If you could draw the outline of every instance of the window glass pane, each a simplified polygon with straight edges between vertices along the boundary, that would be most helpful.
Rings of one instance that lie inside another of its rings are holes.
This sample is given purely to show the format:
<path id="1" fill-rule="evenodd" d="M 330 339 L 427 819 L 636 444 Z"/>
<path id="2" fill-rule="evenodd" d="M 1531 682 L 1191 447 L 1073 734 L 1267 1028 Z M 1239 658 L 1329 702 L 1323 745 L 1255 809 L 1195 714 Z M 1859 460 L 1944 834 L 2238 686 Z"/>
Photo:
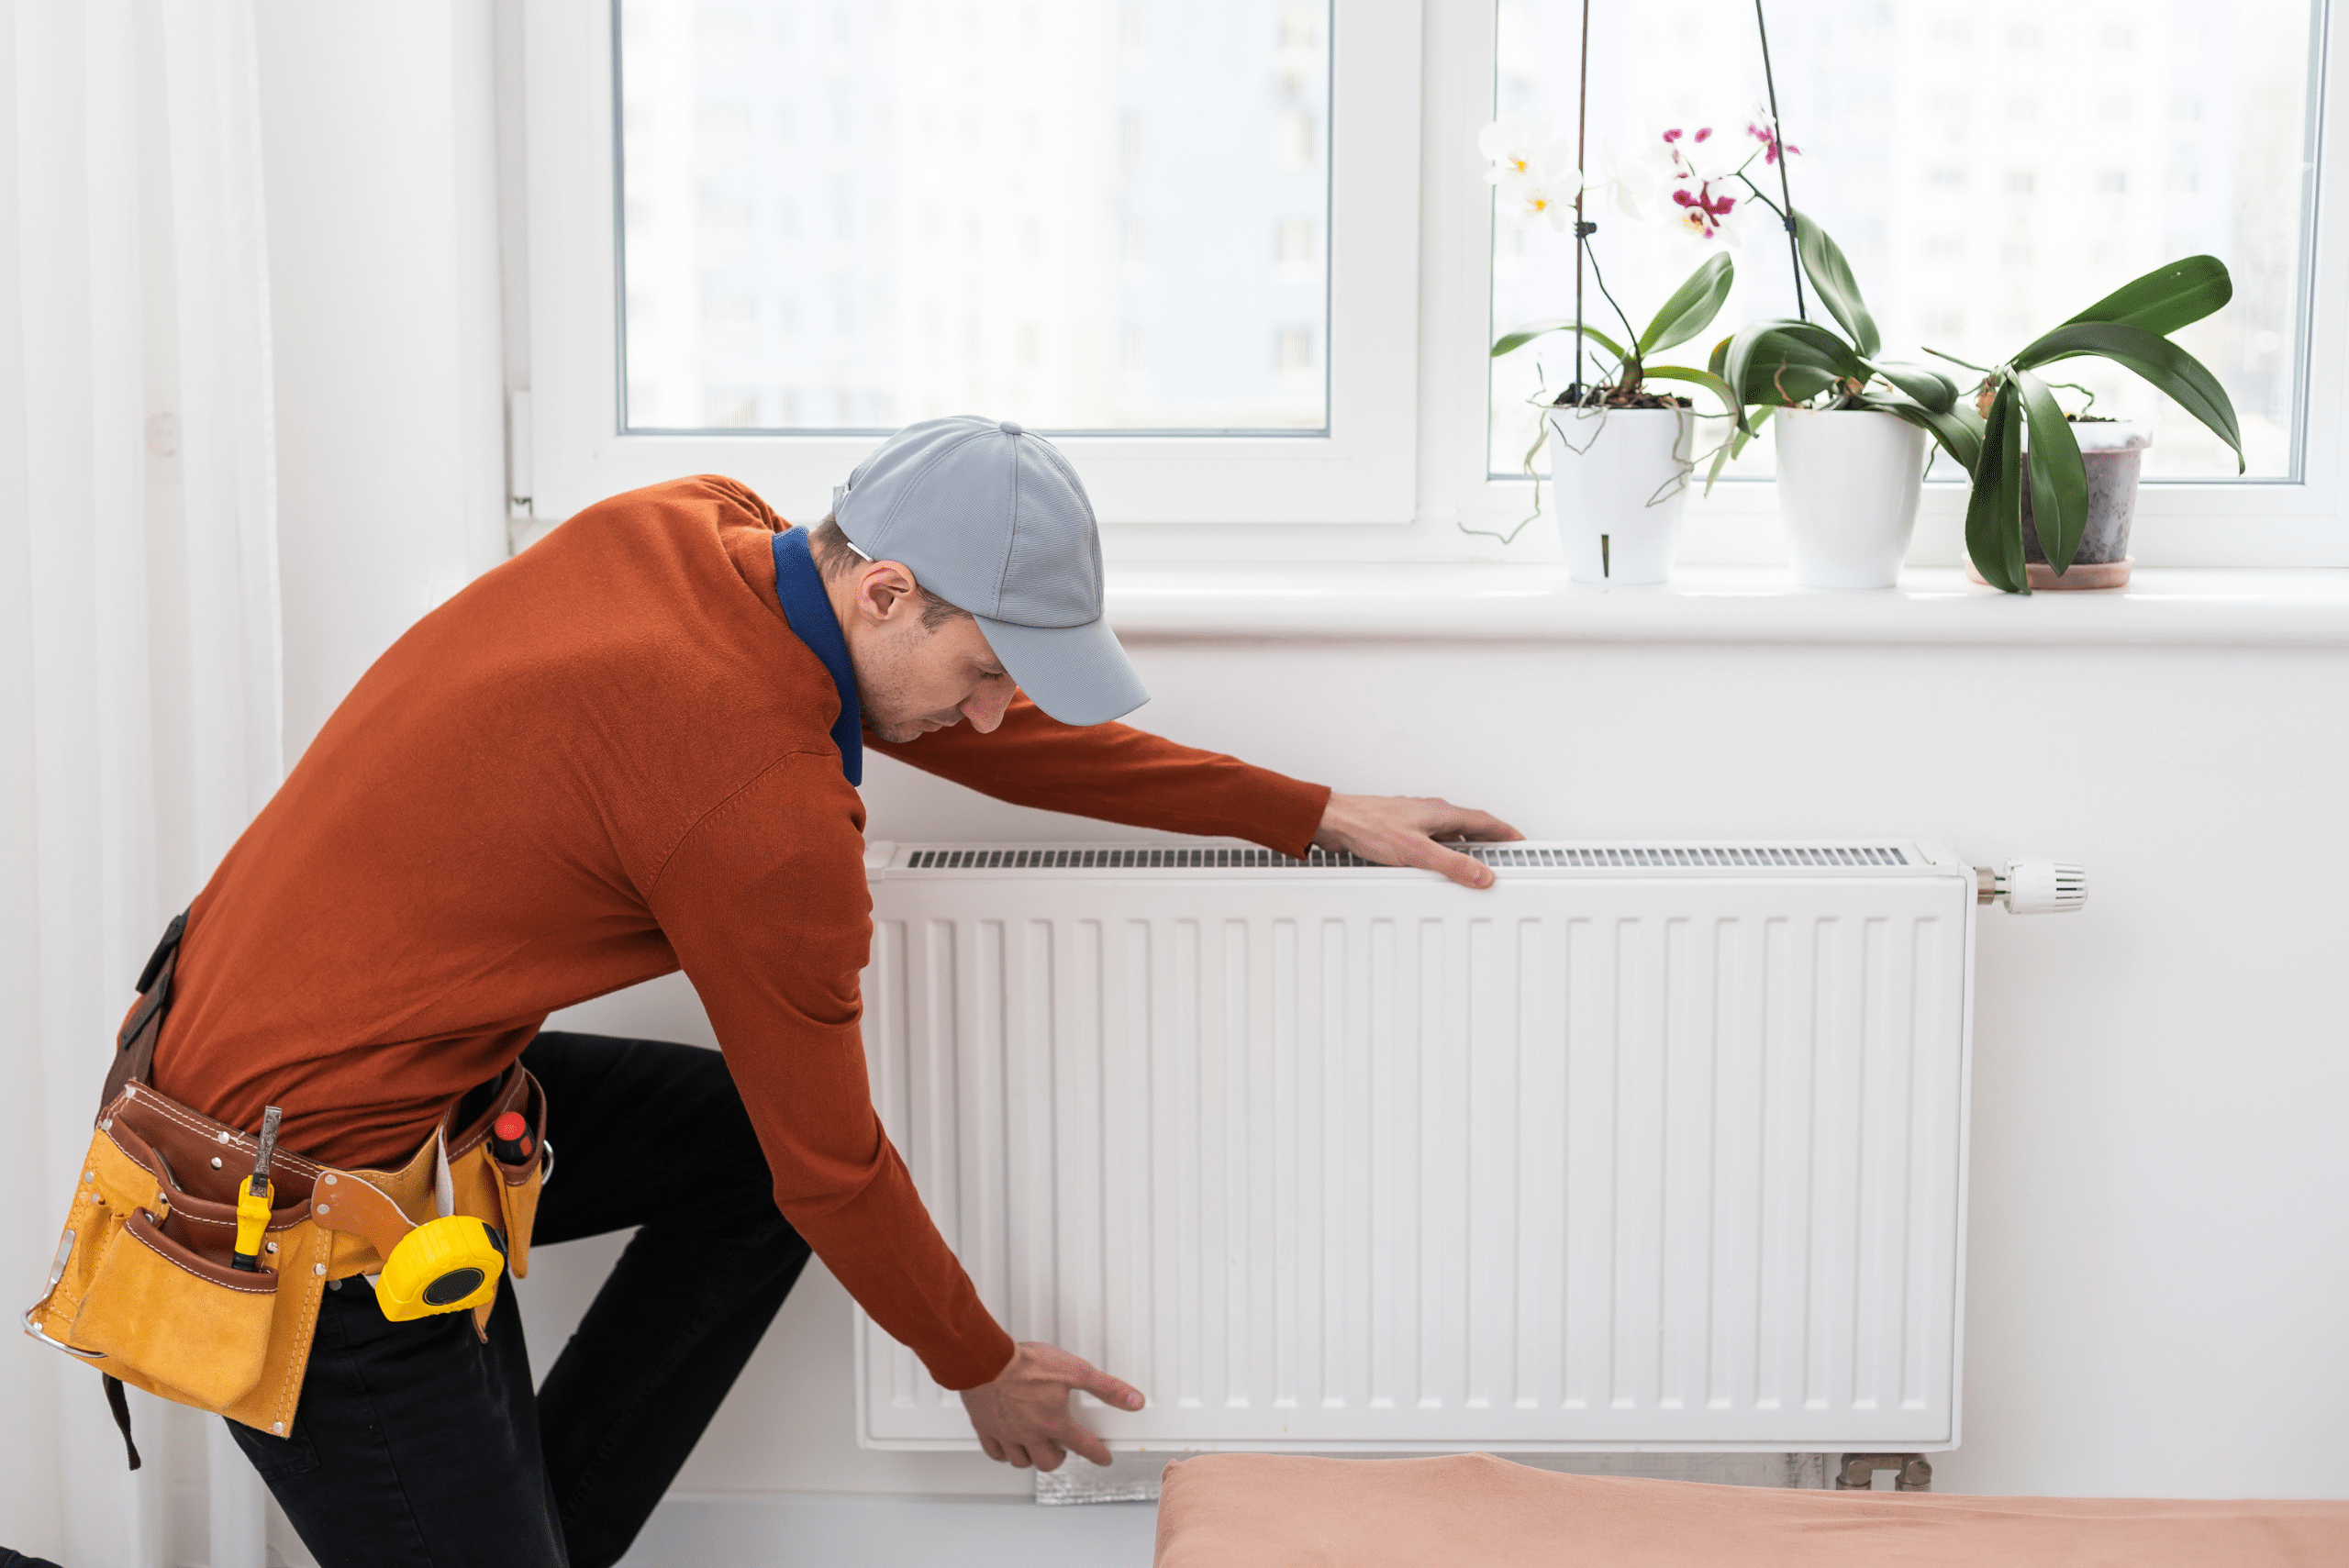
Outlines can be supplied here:
<path id="1" fill-rule="evenodd" d="M 2227 262 L 2236 291 L 2231 306 L 2175 336 L 2216 373 L 2235 404 L 2252 479 L 2295 478 L 2313 147 L 2310 124 L 2311 0 L 1771 0 L 1770 41 L 1796 206 L 1814 216 L 1846 252 L 1891 358 L 1925 359 L 1923 344 L 1982 365 L 1995 362 L 2132 278 L 2170 260 L 2205 251 Z M 1662 150 L 1662 132 L 1707 127 L 1743 154 L 1765 93 L 1752 7 L 1724 0 L 1645 0 L 1592 8 L 1587 166 L 1594 172 Z M 1496 95 L 1500 112 L 1550 116 L 1571 201 L 1579 4 L 1575 0 L 1499 0 Z M 1641 222 L 1593 197 L 1596 263 L 1627 315 L 1642 324 L 1707 252 L 1649 187 Z M 2233 479 L 2234 458 L 2217 439 L 2131 373 L 2099 360 L 2049 367 L 2095 392 L 2095 412 L 2157 420 L 2149 477 Z M 1496 335 L 1529 319 L 1573 315 L 1572 235 L 1497 215 L 1492 297 Z M 1772 213 L 1749 203 L 1734 293 L 1713 328 L 1663 360 L 1701 366 L 1711 344 L 1744 321 L 1796 313 L 1787 246 Z M 1491 470 L 1517 474 L 1538 425 L 1528 397 L 1573 379 L 1573 346 L 1563 333 L 1494 364 Z M 1616 337 L 1621 325 L 1595 290 L 1586 295 L 1585 320 Z M 1773 449 L 1762 441 L 1728 472 L 1767 476 Z M 1777 200 L 1776 172 L 1757 161 L 1750 168 Z"/>
<path id="2" fill-rule="evenodd" d="M 625 428 L 885 431 L 923 417 L 974 411 L 1055 430 L 1319 430 L 1326 426 L 1330 0 L 618 0 Z"/>

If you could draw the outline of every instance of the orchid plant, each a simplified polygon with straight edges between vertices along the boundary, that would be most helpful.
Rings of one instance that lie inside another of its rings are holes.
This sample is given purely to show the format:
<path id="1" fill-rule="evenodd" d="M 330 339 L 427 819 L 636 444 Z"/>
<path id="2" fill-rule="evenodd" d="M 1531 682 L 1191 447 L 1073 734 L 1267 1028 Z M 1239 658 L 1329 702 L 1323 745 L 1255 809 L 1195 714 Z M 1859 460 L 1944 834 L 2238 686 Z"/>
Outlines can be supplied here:
<path id="1" fill-rule="evenodd" d="M 1608 287 L 1587 240 L 1598 226 L 1586 217 L 1587 197 L 1604 195 L 1626 219 L 1643 221 L 1651 189 L 1661 184 L 1682 228 L 1710 248 L 1734 243 L 1738 199 L 1721 189 L 1731 171 L 1715 165 L 1705 150 L 1714 134 L 1710 128 L 1666 130 L 1658 155 L 1619 164 L 1605 143 L 1598 173 L 1565 171 L 1564 146 L 1546 142 L 1543 122 L 1504 117 L 1484 128 L 1478 149 L 1491 161 L 1487 178 L 1500 192 L 1502 210 L 1522 222 L 1546 221 L 1562 232 L 1571 224 L 1577 233 L 1577 275 L 1585 263 L 1622 329 L 1620 338 L 1589 324 L 1578 315 L 1526 323 L 1499 337 L 1489 350 L 1496 359 L 1554 332 L 1570 332 L 1576 337 L 1576 375 L 1564 393 L 1538 400 L 1549 406 L 1601 408 L 1680 406 L 1687 401 L 1649 389 L 1649 380 L 1675 381 L 1707 387 L 1734 414 L 1738 405 L 1730 386 L 1709 369 L 1652 362 L 1650 355 L 1692 339 L 1712 324 L 1734 284 L 1734 262 L 1724 248 L 1713 248 L 1642 328 L 1636 327 Z M 1595 382 L 1585 375 L 1581 350 L 1593 348 L 1606 360 Z M 1775 140 L 1751 155 L 1776 157 Z"/>
<path id="2" fill-rule="evenodd" d="M 1735 243 L 1757 208 L 1767 210 L 1788 235 L 1796 259 L 1798 311 L 1803 310 L 1804 279 L 1850 336 L 1848 343 L 1808 319 L 1760 322 L 1714 347 L 1705 374 L 1736 420 L 1735 428 L 1713 455 L 1707 484 L 1755 437 L 1773 406 L 1804 405 L 1830 389 L 1816 374 L 1831 358 L 1836 406 L 1877 408 L 1926 426 L 1957 455 L 1968 437 L 1962 421 L 1951 422 L 1959 390 L 1947 375 L 1929 366 L 1879 359 L 1881 338 L 1861 298 L 1847 260 L 1833 239 L 1788 201 L 1787 162 L 1802 150 L 1782 139 L 1775 116 L 1758 108 L 1748 120 L 1744 139 L 1720 138 L 1709 128 L 1664 131 L 1660 172 L 1680 227 L 1698 239 Z M 1609 172 L 1601 183 L 1622 206 L 1640 173 Z M 1752 384 L 1757 361 L 1777 379 L 1763 389 Z M 1754 176 L 1778 174 L 1776 201 Z"/>
<path id="3" fill-rule="evenodd" d="M 1793 215 L 1800 269 L 1844 333 L 1802 319 L 1769 319 L 1746 327 L 1714 347 L 1709 368 L 1737 393 L 1738 430 L 1716 458 L 1713 473 L 1748 441 L 1773 407 L 1881 411 L 1923 428 L 1973 482 L 1966 519 L 1967 552 L 1986 582 L 2009 592 L 2028 593 L 2021 497 L 2028 484 L 2033 521 L 2048 561 L 2060 576 L 2079 548 L 2087 512 L 2085 468 L 2068 415 L 2038 371 L 2064 359 L 2101 356 L 2135 373 L 2176 401 L 2242 456 L 2236 416 L 2213 373 L 2166 336 L 2223 306 L 2232 295 L 2225 265 L 2209 255 L 2172 262 L 2132 281 L 1994 366 L 1975 365 L 1927 347 L 1923 351 L 1981 374 L 1968 406 L 1952 377 L 1926 366 L 1877 359 L 1881 337 L 1841 249 L 1815 223 L 1798 212 Z"/>
<path id="4" fill-rule="evenodd" d="M 1922 427 L 1970 473 L 1981 432 L 1957 411 L 1958 387 L 1949 376 L 1928 365 L 1881 358 L 1882 338 L 1842 248 L 1807 215 L 1789 207 L 1784 209 L 1797 254 L 1797 280 L 1805 279 L 1848 337 L 1807 319 L 1771 318 L 1748 326 L 1715 346 L 1708 366 L 1738 394 L 1737 429 L 1717 456 L 1709 480 L 1757 434 L 1771 408 L 1819 406 L 1886 412 Z"/>
<path id="5" fill-rule="evenodd" d="M 1753 198 L 1779 212 L 1793 254 L 1797 319 L 1770 319 L 1747 327 L 1714 347 L 1708 368 L 1734 390 L 1736 429 L 1715 457 L 1707 483 L 1748 442 L 1774 406 L 1882 412 L 1920 427 L 1967 472 L 1972 486 L 1966 518 L 1967 552 L 1985 581 L 2007 592 L 2030 594 L 2021 510 L 2027 484 L 2034 526 L 2048 561 L 2060 576 L 2077 555 L 2087 518 L 2087 477 L 2072 420 L 2036 370 L 2076 357 L 2102 357 L 2135 372 L 2189 411 L 2243 458 L 2236 418 L 2228 396 L 2210 372 L 2166 336 L 2225 306 L 2232 294 L 2224 264 L 2210 256 L 2188 257 L 2137 278 L 1992 367 L 1978 366 L 1927 347 L 1922 351 L 1981 374 L 1969 408 L 1950 376 L 1924 365 L 1879 359 L 1881 336 L 1841 247 L 1792 204 L 1787 168 L 1776 133 L 1775 85 L 1762 0 L 1755 0 L 1757 37 L 1773 112 L 1762 135 L 1779 176 L 1780 203 L 1773 205 L 1740 167 L 1732 175 Z M 1802 288 L 1807 279 L 1847 338 L 1809 320 Z"/>
<path id="6" fill-rule="evenodd" d="M 2036 372 L 2050 363 L 2079 357 L 2101 357 L 2131 370 L 2170 397 L 2237 452 L 2240 473 L 2244 463 L 2237 419 L 2228 395 L 2207 366 L 2169 340 L 2167 335 L 2214 312 L 2232 300 L 2232 278 L 2220 260 L 2204 254 L 2166 264 L 2127 284 L 1992 367 L 1972 365 L 1927 347 L 1924 351 L 1983 373 L 1974 392 L 1974 411 L 1981 425 L 1965 524 L 1968 553 L 1986 582 L 2009 592 L 2029 593 L 2021 515 L 2022 492 L 2027 484 L 2033 523 L 2048 562 L 2059 575 L 2069 567 L 2080 545 L 2088 506 L 2085 471 L 2072 421 Z"/>

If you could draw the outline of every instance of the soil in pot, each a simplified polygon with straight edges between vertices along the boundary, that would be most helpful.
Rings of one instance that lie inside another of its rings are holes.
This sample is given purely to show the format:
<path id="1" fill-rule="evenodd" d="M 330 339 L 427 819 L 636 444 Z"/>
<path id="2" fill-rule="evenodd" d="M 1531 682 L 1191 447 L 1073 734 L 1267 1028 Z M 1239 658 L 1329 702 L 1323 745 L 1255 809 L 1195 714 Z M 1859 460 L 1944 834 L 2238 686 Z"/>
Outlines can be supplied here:
<path id="1" fill-rule="evenodd" d="M 1626 395 L 1614 388 L 1598 388 L 1604 395 L 1588 399 L 1581 406 L 1588 409 L 1675 409 L 1692 407 L 1693 402 L 1687 398 L 1642 391 Z M 1570 391 L 1561 393 L 1550 406 L 1557 407 L 1575 406 Z"/>

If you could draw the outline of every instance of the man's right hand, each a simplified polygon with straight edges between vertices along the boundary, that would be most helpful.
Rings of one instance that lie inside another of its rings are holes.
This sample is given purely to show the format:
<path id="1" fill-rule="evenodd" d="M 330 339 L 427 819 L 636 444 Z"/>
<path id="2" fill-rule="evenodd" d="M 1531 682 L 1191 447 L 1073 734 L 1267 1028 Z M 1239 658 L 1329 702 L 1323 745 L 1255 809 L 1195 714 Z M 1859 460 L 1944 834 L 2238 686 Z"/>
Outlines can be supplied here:
<path id="1" fill-rule="evenodd" d="M 1108 1446 L 1077 1420 L 1071 1408 L 1070 1394 L 1082 1389 L 1118 1409 L 1139 1410 L 1146 1401 L 1140 1391 L 1054 1345 L 1019 1341 L 1011 1362 L 993 1382 L 962 1392 L 961 1398 L 986 1454 L 996 1461 L 1045 1472 L 1055 1470 L 1068 1453 L 1077 1453 L 1099 1466 L 1111 1463 Z"/>
<path id="2" fill-rule="evenodd" d="M 1312 841 L 1318 846 L 1352 852 L 1378 864 L 1431 869 L 1469 888 L 1485 888 L 1493 885 L 1496 874 L 1489 867 L 1439 842 L 1442 838 L 1498 842 L 1523 839 L 1520 830 L 1488 814 L 1434 798 L 1351 795 L 1332 793 Z"/>

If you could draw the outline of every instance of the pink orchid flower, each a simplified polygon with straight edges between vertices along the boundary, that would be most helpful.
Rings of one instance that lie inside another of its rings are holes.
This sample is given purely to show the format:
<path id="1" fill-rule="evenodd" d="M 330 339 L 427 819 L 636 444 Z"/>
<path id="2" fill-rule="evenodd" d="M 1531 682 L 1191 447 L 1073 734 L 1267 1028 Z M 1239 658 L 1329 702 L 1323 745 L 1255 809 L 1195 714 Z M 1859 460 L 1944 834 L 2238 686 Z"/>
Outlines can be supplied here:
<path id="1" fill-rule="evenodd" d="M 1750 123 L 1747 128 L 1749 134 L 1763 143 L 1765 166 L 1775 165 L 1782 152 L 1787 155 L 1800 154 L 1799 147 L 1790 144 L 1782 144 L 1775 126 L 1765 117 L 1757 123 Z"/>
<path id="2" fill-rule="evenodd" d="M 1733 157 L 1719 145 L 1709 145 L 1714 134 L 1711 127 L 1699 127 L 1692 131 L 1677 127 L 1662 133 L 1669 165 L 1669 200 L 1680 210 L 1679 226 L 1698 239 L 1735 241 L 1728 221 L 1739 204 L 1738 197 L 1717 193 L 1716 186 L 1725 193 L 1735 172 Z"/>
<path id="3" fill-rule="evenodd" d="M 1683 227 L 1698 238 L 1709 239 L 1721 238 L 1725 223 L 1737 205 L 1736 197 L 1713 195 L 1710 182 L 1698 183 L 1694 190 L 1685 187 L 1675 189 L 1670 199 L 1684 210 L 1680 221 Z"/>

